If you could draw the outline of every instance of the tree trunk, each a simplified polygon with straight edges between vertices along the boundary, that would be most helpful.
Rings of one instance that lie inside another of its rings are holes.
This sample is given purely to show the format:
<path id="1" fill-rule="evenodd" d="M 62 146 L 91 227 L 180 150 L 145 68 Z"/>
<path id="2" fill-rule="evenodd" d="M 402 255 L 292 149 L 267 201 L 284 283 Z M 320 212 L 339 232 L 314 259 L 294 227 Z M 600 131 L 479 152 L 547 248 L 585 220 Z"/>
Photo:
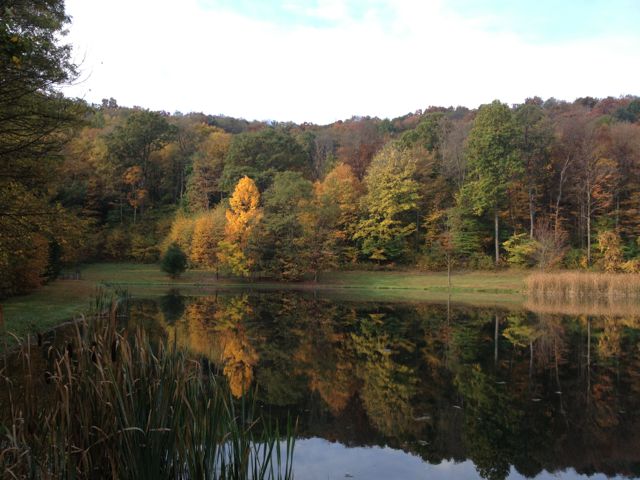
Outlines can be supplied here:
<path id="1" fill-rule="evenodd" d="M 530 379 L 532 377 L 533 369 L 533 361 L 534 357 L 533 350 L 533 342 L 530 338 L 529 343 L 530 356 L 529 363 L 529 375 Z"/>
<path id="2" fill-rule="evenodd" d="M 449 364 L 448 359 L 449 361 L 450 339 L 450 332 L 451 308 L 451 293 L 449 292 L 447 299 L 447 306 L 446 329 L 446 338 L 445 361 L 445 368 L 447 368 Z"/>
<path id="3" fill-rule="evenodd" d="M 418 253 L 419 251 L 420 238 L 419 229 L 420 228 L 419 221 L 420 216 L 419 215 L 419 211 L 420 210 L 416 209 L 416 220 L 415 241 L 415 252 Z"/>
<path id="4" fill-rule="evenodd" d="M 587 226 L 586 224 L 587 236 L 587 266 L 590 267 L 591 265 L 591 214 L 592 216 L 591 208 L 592 210 L 591 203 L 591 197 L 590 184 L 588 184 L 587 193 L 586 218 Z"/>
<path id="5" fill-rule="evenodd" d="M 570 157 L 567 157 L 560 172 L 560 176 L 558 188 L 558 194 L 556 198 L 555 213 L 554 239 L 558 238 L 559 224 L 560 218 L 559 220 L 560 205 L 562 198 L 563 190 L 563 186 L 565 181 L 567 169 L 570 163 Z"/>
<path id="6" fill-rule="evenodd" d="M 589 316 L 587 319 L 587 342 L 588 340 L 587 347 L 587 399 L 591 398 L 590 397 L 591 381 L 590 371 L 591 363 L 591 319 Z"/>
<path id="7" fill-rule="evenodd" d="M 533 194 L 533 190 L 531 186 L 529 188 L 529 206 L 530 228 L 530 239 L 534 239 L 534 232 L 535 212 Z"/>
<path id="8" fill-rule="evenodd" d="M 497 206 L 494 212 L 494 227 L 495 233 L 494 231 L 495 241 L 495 262 L 497 266 L 499 262 L 499 224 L 498 211 Z"/>
<path id="9" fill-rule="evenodd" d="M 494 341 L 494 363 L 497 364 L 498 360 L 498 351 L 499 329 L 499 321 L 498 314 L 496 314 L 495 316 L 495 320 Z"/>
<path id="10" fill-rule="evenodd" d="M 449 254 L 447 254 L 447 274 L 448 288 L 450 291 L 451 287 L 451 255 Z"/>

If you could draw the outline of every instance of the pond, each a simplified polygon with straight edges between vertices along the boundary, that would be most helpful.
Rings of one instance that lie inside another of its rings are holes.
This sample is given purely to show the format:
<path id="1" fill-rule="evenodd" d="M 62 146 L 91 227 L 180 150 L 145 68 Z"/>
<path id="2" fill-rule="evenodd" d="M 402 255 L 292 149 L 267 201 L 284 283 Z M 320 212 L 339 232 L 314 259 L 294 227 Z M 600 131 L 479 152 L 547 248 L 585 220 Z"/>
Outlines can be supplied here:
<path id="1" fill-rule="evenodd" d="M 451 303 L 391 303 L 336 300 L 307 292 L 219 293 L 209 296 L 185 297 L 176 292 L 154 299 L 132 301 L 127 329 L 143 328 L 186 348 L 218 369 L 237 396 L 251 388 L 267 415 L 285 419 L 290 415 L 299 419 L 293 469 L 297 479 L 482 478 L 640 478 L 640 315 L 567 315 L 542 307 L 539 314 L 523 308 L 476 307 Z"/>

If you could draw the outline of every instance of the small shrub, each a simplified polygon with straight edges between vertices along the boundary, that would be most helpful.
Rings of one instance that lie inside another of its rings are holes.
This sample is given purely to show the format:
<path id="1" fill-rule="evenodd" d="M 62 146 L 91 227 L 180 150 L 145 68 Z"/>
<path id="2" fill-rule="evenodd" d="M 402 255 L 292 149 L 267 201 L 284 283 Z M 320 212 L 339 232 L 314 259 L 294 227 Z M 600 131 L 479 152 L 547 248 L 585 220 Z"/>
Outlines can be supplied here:
<path id="1" fill-rule="evenodd" d="M 537 242 L 537 248 L 535 254 L 535 258 L 537 266 L 542 269 L 548 269 L 556 267 L 560 264 L 567 249 L 567 233 L 561 228 L 556 228 L 549 218 L 538 218 L 535 225 L 534 232 L 534 237 Z"/>
<path id="2" fill-rule="evenodd" d="M 424 271 L 438 271 L 446 268 L 447 264 L 445 255 L 441 252 L 434 252 L 433 249 L 417 257 L 415 263 L 418 269 Z"/>
<path id="3" fill-rule="evenodd" d="M 120 260 L 129 258 L 131 247 L 131 241 L 129 233 L 125 229 L 124 227 L 117 227 L 108 231 L 107 230 L 103 253 L 104 258 L 111 260 Z"/>
<path id="4" fill-rule="evenodd" d="M 621 265 L 621 270 L 626 273 L 640 273 L 640 259 L 636 258 L 629 260 Z"/>
<path id="5" fill-rule="evenodd" d="M 468 261 L 468 267 L 475 270 L 492 270 L 495 268 L 495 264 L 493 258 L 487 255 L 480 253 L 475 253 L 470 255 Z"/>
<path id="6" fill-rule="evenodd" d="M 131 238 L 131 257 L 135 262 L 150 263 L 154 263 L 158 261 L 160 257 L 160 251 L 156 245 L 155 238 L 141 235 L 139 234 L 134 234 Z"/>
<path id="7" fill-rule="evenodd" d="M 536 263 L 536 253 L 538 252 L 540 245 L 536 240 L 532 239 L 525 233 L 513 234 L 509 239 L 503 242 L 503 246 L 507 252 L 507 261 L 509 265 L 520 267 L 533 267 Z"/>
<path id="8" fill-rule="evenodd" d="M 173 243 L 168 248 L 163 257 L 161 265 L 161 269 L 165 272 L 172 278 L 177 278 L 186 270 L 187 264 L 187 256 L 177 244 Z"/>
<path id="9" fill-rule="evenodd" d="M 571 248 L 566 253 L 563 260 L 563 264 L 566 268 L 571 269 L 579 269 L 586 268 L 586 255 L 584 249 Z"/>
<path id="10" fill-rule="evenodd" d="M 623 251 L 620 236 L 615 231 L 603 231 L 598 234 L 598 249 L 602 257 L 599 263 L 600 263 L 605 272 L 615 272 L 621 269 L 623 261 Z"/>

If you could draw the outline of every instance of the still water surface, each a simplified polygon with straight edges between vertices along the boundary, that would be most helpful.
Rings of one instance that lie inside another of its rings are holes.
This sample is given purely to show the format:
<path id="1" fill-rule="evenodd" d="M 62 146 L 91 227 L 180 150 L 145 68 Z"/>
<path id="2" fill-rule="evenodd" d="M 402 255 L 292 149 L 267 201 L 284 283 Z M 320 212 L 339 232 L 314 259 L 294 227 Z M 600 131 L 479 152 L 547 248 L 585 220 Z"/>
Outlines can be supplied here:
<path id="1" fill-rule="evenodd" d="M 128 328 L 142 327 L 188 348 L 195 355 L 219 369 L 236 395 L 253 388 L 268 415 L 284 418 L 290 413 L 299 419 L 294 465 L 296 479 L 317 479 L 574 478 L 640 478 L 640 315 L 597 316 L 537 313 L 524 309 L 484 308 L 452 304 L 337 301 L 300 292 L 230 293 L 186 298 L 173 291 L 158 299 L 133 301 Z"/>
<path id="2" fill-rule="evenodd" d="M 577 314 L 575 306 L 563 315 L 548 305 L 515 308 L 479 307 L 450 303 L 394 303 L 338 300 L 305 292 L 230 292 L 187 298 L 174 291 L 155 299 L 135 299 L 129 304 L 125 330 L 145 329 L 148 333 L 184 347 L 226 379 L 234 396 L 251 389 L 266 415 L 286 421 L 289 414 L 299 420 L 294 462 L 296 480 L 357 479 L 403 479 L 640 478 L 640 308 L 614 309 L 610 315 Z"/>

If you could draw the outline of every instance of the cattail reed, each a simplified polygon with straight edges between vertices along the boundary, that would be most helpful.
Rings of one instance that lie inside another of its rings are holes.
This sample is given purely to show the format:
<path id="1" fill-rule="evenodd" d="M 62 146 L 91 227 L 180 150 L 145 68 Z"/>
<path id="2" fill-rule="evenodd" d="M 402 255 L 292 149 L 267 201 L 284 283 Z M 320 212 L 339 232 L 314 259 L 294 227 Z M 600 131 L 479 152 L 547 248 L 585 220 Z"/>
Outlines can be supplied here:
<path id="1" fill-rule="evenodd" d="M 46 363 L 41 356 L 32 354 L 30 340 L 23 342 L 13 360 L 12 380 L 0 374 L 0 468 L 8 478 L 72 478 L 199 479 L 292 479 L 293 427 L 290 421 L 284 429 L 256 415 L 256 404 L 250 398 L 234 399 L 225 383 L 188 356 L 186 352 L 162 342 L 152 343 L 141 329 L 130 339 L 125 339 L 112 323 L 114 308 L 105 309 L 107 303 L 96 300 L 96 312 L 110 312 L 76 326 L 75 335 L 60 352 L 52 348 Z"/>

